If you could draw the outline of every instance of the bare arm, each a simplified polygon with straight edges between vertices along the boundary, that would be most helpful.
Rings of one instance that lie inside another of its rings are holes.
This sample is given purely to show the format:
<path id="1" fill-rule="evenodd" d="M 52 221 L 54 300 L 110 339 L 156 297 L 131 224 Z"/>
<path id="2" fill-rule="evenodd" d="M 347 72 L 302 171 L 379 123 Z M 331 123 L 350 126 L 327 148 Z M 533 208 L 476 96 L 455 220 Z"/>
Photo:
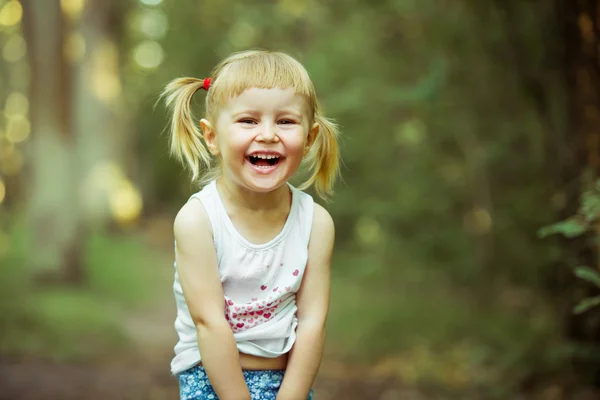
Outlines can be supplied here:
<path id="1" fill-rule="evenodd" d="M 276 400 L 303 400 L 307 399 L 320 365 L 323 352 L 325 333 L 325 324 L 329 305 L 330 283 L 330 264 L 334 241 L 334 226 L 333 221 L 325 209 L 319 205 L 315 205 L 315 212 L 308 253 L 308 262 L 300 289 L 297 294 L 298 318 L 297 338 L 293 348 L 290 352 L 290 356 L 284 379 Z"/>
<path id="2" fill-rule="evenodd" d="M 187 203 L 178 214 L 175 220 L 174 229 L 176 244 L 176 260 L 179 277 L 185 299 L 197 330 L 199 347 L 202 357 L 202 362 L 212 386 L 220 399 L 227 400 L 250 400 L 250 395 L 243 376 L 238 352 L 232 331 L 224 316 L 224 296 L 217 265 L 217 258 L 212 235 L 210 222 L 203 205 L 198 201 L 194 200 Z"/>

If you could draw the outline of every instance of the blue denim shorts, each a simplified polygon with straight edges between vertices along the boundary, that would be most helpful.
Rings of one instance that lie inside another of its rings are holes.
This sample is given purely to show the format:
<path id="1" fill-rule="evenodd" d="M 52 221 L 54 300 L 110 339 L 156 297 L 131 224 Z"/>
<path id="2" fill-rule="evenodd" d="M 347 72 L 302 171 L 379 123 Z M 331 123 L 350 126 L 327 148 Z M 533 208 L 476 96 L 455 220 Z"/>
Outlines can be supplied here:
<path id="1" fill-rule="evenodd" d="M 180 400 L 219 400 L 209 381 L 207 374 L 202 366 L 195 366 L 177 375 L 178 376 L 180 391 Z M 277 393 L 280 387 L 284 377 L 284 371 L 280 370 L 246 370 L 242 372 L 251 395 L 251 400 L 276 400 Z M 307 400 L 313 400 L 313 392 L 311 388 L 309 396 Z"/>

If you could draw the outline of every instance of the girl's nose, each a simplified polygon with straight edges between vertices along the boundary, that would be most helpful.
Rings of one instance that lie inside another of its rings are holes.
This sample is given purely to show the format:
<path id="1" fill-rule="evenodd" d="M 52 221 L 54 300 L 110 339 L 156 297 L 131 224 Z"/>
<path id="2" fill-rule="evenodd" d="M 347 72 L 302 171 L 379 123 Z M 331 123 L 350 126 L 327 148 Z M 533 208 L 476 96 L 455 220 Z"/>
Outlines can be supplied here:
<path id="1" fill-rule="evenodd" d="M 260 134 L 258 135 L 257 139 L 258 141 L 271 142 L 278 142 L 279 138 L 276 131 L 276 127 L 271 124 L 264 124 Z"/>

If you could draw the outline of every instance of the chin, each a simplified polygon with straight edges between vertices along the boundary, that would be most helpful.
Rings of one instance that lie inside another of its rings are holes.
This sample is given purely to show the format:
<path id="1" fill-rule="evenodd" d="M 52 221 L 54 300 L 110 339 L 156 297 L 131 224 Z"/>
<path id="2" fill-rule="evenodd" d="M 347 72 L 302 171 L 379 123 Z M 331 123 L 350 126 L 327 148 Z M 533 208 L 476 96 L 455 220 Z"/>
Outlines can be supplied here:
<path id="1" fill-rule="evenodd" d="M 285 176 L 275 177 L 261 177 L 257 179 L 256 177 L 251 177 L 245 176 L 242 180 L 247 188 L 253 191 L 257 192 L 266 193 L 271 192 L 277 189 L 286 184 L 287 180 Z"/>

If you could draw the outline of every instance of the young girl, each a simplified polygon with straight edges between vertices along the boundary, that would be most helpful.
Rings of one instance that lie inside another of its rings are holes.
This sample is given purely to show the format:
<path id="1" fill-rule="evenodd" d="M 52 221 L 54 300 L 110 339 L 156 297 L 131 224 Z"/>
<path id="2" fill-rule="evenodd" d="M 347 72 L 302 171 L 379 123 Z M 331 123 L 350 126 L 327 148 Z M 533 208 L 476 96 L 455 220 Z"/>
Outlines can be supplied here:
<path id="1" fill-rule="evenodd" d="M 171 151 L 190 167 L 194 179 L 199 178 L 204 168 L 203 189 L 192 196 L 179 212 L 174 223 L 176 266 L 174 289 L 177 307 L 175 327 L 179 337 L 170 369 L 179 379 L 181 399 L 262 399 L 293 400 L 312 398 L 312 387 L 322 356 L 329 296 L 330 262 L 334 239 L 334 226 L 330 215 L 308 195 L 287 183 L 304 161 L 311 172 L 301 190 L 313 184 L 321 198 L 331 193 L 339 168 L 336 126 L 321 115 L 312 82 L 303 66 L 290 56 L 279 52 L 248 51 L 232 55 L 220 63 L 208 79 L 184 78 L 173 80 L 163 92 L 172 111 Z M 198 129 L 190 109 L 193 95 L 201 88 L 207 91 L 205 106 L 206 118 L 201 120 Z"/>

